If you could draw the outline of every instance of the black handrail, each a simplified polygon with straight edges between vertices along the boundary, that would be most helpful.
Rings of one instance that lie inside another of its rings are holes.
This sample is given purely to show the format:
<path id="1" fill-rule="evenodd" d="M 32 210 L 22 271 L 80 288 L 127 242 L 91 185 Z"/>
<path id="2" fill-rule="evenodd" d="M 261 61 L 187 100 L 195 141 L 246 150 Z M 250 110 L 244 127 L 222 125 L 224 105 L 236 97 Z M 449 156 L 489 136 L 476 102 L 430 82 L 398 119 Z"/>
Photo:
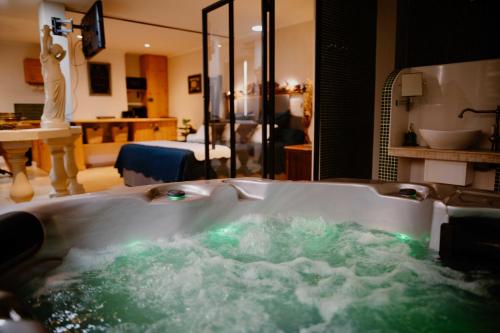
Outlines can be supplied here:
<path id="1" fill-rule="evenodd" d="M 262 98 L 262 166 L 262 178 L 275 179 L 275 132 L 274 128 L 275 124 L 275 0 L 262 0 L 261 4 L 262 6 Z M 268 128 L 270 132 L 268 140 Z"/>
<path id="2" fill-rule="evenodd" d="M 203 86 L 204 108 L 204 131 L 205 153 L 205 178 L 210 180 L 211 174 L 210 170 L 211 168 L 210 164 L 209 147 L 209 112 L 210 94 L 209 92 L 210 86 L 208 74 L 208 23 L 207 25 L 208 15 L 209 11 L 207 9 L 208 7 L 202 10 L 202 26 L 203 60 Z"/>
<path id="3" fill-rule="evenodd" d="M 269 104 L 268 108 L 269 114 L 270 132 L 269 143 L 270 147 L 269 152 L 270 156 L 269 161 L 270 164 L 269 175 L 270 180 L 275 178 L 275 0 L 268 0 L 269 26 L 269 96 Z"/>
<path id="4" fill-rule="evenodd" d="M 261 84 L 262 88 L 261 90 L 262 98 L 262 154 L 262 178 L 268 178 L 268 140 L 267 136 L 268 112 L 268 77 L 267 73 L 268 69 L 267 63 L 268 57 L 268 22 L 267 17 L 268 9 L 267 0 L 261 0 L 261 18 L 262 30 L 261 34 L 262 46 L 262 80 Z"/>
<path id="5" fill-rule="evenodd" d="M 234 5 L 233 1 L 231 1 L 228 8 L 229 12 L 229 64 L 230 68 L 229 75 L 230 84 L 229 85 L 230 89 L 229 94 L 230 124 L 230 147 L 231 151 L 230 170 L 230 177 L 235 179 L 236 175 L 236 154 L 235 143 L 236 139 L 235 128 L 235 121 L 234 98 L 235 93 L 234 90 L 234 80 L 235 82 L 234 73 Z"/>

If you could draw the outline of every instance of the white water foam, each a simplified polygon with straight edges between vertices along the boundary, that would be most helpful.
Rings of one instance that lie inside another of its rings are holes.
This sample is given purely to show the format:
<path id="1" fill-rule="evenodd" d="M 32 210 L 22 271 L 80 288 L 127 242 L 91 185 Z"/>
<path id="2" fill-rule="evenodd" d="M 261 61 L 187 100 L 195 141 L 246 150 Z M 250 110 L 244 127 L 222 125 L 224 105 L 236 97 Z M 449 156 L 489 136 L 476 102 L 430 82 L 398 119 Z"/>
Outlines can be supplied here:
<path id="1" fill-rule="evenodd" d="M 43 280 L 33 282 L 32 289 L 39 290 L 32 294 L 30 301 L 46 324 L 56 332 L 71 328 L 84 332 L 290 332 L 363 332 L 368 330 L 391 331 L 458 331 L 472 329 L 485 332 L 496 327 L 491 311 L 500 309 L 498 303 L 488 297 L 485 280 L 467 281 L 464 274 L 439 265 L 426 250 L 426 243 L 401 238 L 389 233 L 367 230 L 354 223 L 334 223 L 321 219 L 288 218 L 248 215 L 230 224 L 218 225 L 190 238 L 179 237 L 151 242 L 141 242 L 95 250 L 72 249 L 60 267 Z"/>

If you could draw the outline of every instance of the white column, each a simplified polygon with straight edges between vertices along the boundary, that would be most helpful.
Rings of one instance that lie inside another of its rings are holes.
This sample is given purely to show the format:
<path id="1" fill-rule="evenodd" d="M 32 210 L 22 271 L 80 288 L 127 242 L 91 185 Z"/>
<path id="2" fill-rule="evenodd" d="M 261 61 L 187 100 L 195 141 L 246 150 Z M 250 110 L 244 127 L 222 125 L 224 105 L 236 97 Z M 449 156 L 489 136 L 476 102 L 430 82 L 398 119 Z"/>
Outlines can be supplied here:
<path id="1" fill-rule="evenodd" d="M 25 165 L 27 160 L 25 156 L 26 153 L 31 146 L 31 141 L 18 141 L 16 142 L 2 142 L 2 146 L 6 153 L 6 158 L 13 174 L 13 181 L 10 190 L 10 196 L 13 201 L 18 202 L 30 201 L 34 194 L 33 189 L 28 179 Z"/>
<path id="2" fill-rule="evenodd" d="M 45 141 L 48 145 L 50 150 L 51 158 L 51 162 L 52 166 L 49 175 L 53 189 L 54 190 L 50 193 L 50 197 L 56 197 L 65 196 L 69 194 L 67 187 L 68 183 L 68 180 L 64 164 L 64 157 L 65 153 L 64 148 L 67 143 L 67 138 L 63 138 L 59 138 L 47 139 Z"/>
<path id="3" fill-rule="evenodd" d="M 71 71 L 70 57 L 72 53 L 66 37 L 53 35 L 53 42 L 61 45 L 67 52 L 65 58 L 61 61 L 60 66 L 65 79 L 66 90 L 65 103 L 65 113 L 66 121 L 72 121 L 72 111 L 73 102 L 72 104 Z M 65 4 L 46 1 L 42 1 L 39 6 L 38 11 L 40 41 L 42 37 L 42 33 L 40 31 L 46 23 L 50 27 L 52 27 L 51 18 L 54 17 L 65 19 Z"/>
<path id="4" fill-rule="evenodd" d="M 85 193 L 83 186 L 79 183 L 78 183 L 77 179 L 78 169 L 75 160 L 75 152 L 74 154 L 75 146 L 75 142 L 79 137 L 82 134 L 80 133 L 76 134 L 72 134 L 72 136 L 68 137 L 64 149 L 65 150 L 64 161 L 65 168 L 68 179 L 68 189 L 71 194 L 80 194 Z"/>

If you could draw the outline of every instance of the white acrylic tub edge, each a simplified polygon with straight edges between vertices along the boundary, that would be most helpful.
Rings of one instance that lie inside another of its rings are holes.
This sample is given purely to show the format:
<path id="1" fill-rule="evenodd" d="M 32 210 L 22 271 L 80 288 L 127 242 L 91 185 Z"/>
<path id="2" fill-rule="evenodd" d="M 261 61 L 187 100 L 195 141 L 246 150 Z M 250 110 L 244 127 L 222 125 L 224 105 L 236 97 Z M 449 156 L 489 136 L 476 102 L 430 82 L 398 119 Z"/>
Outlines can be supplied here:
<path id="1" fill-rule="evenodd" d="M 439 249 L 440 224 L 448 222 L 449 208 L 441 201 L 437 199 L 431 188 L 422 185 L 390 183 L 374 184 L 338 182 L 308 182 L 272 181 L 257 179 L 231 179 L 224 181 L 220 180 L 200 181 L 144 186 L 15 205 L 0 210 L 0 214 L 20 210 L 32 213 L 42 221 L 45 232 L 45 240 L 40 250 L 31 258 L 5 276 L 0 276 L 0 280 L 15 278 L 20 281 L 56 265 L 72 247 L 87 248 L 98 248 L 126 242 L 170 237 L 176 234 L 193 234 L 217 222 L 228 222 L 238 219 L 241 215 L 260 213 L 269 215 L 298 216 L 309 218 L 321 217 L 336 222 L 353 221 L 369 228 L 401 233 L 417 238 L 430 237 L 430 247 L 435 250 Z M 163 194 L 169 189 L 182 189 L 188 194 L 187 199 L 180 201 L 169 201 Z M 409 187 L 417 189 L 419 200 L 398 196 L 399 188 Z M 453 207 L 452 211 L 463 215 L 478 208 Z M 489 213 L 500 217 L 500 210 L 494 208 Z"/>

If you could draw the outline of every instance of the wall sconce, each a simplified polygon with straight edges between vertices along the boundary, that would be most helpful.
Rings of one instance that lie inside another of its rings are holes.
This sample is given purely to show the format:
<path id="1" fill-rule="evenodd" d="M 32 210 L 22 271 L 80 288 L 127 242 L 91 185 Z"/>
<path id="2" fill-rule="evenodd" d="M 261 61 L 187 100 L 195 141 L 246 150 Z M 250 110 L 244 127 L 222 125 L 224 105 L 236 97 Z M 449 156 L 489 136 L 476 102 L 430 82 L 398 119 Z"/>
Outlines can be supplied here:
<path id="1" fill-rule="evenodd" d="M 402 74 L 401 89 L 402 87 L 401 96 L 404 98 L 398 101 L 397 100 L 397 105 L 406 105 L 406 110 L 409 111 L 412 103 L 412 97 L 417 97 L 423 95 L 423 76 L 421 72 L 417 73 L 412 73 Z"/>

